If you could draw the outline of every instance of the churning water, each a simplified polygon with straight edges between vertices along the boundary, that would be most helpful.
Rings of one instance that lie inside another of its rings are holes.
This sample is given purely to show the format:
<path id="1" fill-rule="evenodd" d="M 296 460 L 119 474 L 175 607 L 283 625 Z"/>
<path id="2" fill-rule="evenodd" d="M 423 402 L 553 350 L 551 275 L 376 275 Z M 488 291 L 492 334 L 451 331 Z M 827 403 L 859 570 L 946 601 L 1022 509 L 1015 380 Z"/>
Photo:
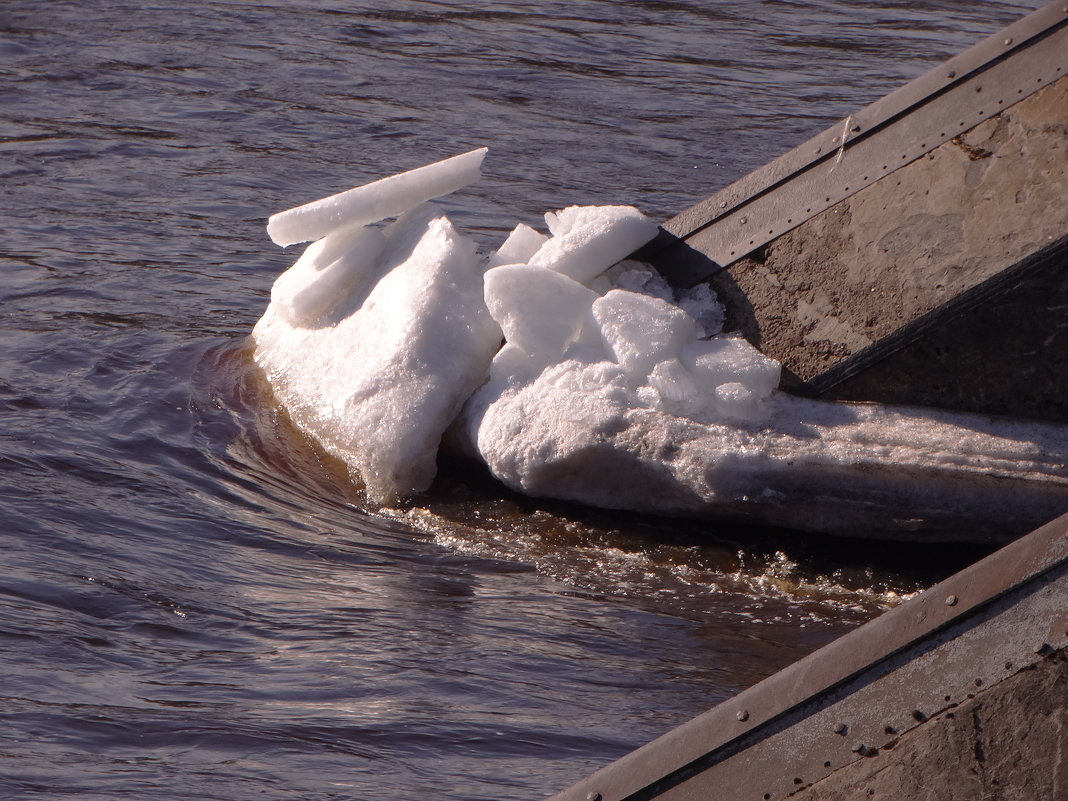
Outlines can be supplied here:
<path id="1" fill-rule="evenodd" d="M 251 364 L 245 338 L 264 309 L 274 277 L 294 258 L 268 242 L 263 224 L 274 211 L 482 145 L 491 147 L 481 183 L 445 200 L 451 216 L 491 246 L 519 221 L 538 225 L 541 212 L 571 204 L 629 203 L 664 219 L 1028 11 L 1028 4 L 942 0 L 856 4 L 836 0 L 506 3 L 204 0 L 200 2 L 6 0 L 0 7 L 1 270 L 0 347 L 0 799 L 536 799 L 549 794 L 824 643 L 976 555 L 860 546 L 775 532 L 613 515 L 515 497 L 463 465 L 445 464 L 433 490 L 398 509 L 369 514 L 344 470 L 294 433 Z"/>

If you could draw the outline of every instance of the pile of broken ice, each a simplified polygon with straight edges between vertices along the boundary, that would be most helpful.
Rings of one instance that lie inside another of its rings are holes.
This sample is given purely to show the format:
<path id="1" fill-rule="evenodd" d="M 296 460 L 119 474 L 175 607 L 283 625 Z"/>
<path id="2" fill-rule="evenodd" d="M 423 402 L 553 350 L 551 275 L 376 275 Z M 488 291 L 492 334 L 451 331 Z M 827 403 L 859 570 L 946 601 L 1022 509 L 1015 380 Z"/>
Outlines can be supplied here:
<path id="1" fill-rule="evenodd" d="M 990 523 L 984 531 L 1015 521 L 1044 520 L 1066 507 L 1068 438 L 1063 428 L 923 411 L 813 402 L 778 393 L 779 366 L 738 336 L 721 333 L 722 311 L 707 286 L 676 293 L 648 267 L 624 259 L 655 236 L 658 226 L 631 206 L 573 207 L 545 215 L 549 236 L 520 223 L 496 252 L 485 257 L 430 201 L 478 178 L 485 148 L 274 215 L 267 230 L 278 245 L 313 242 L 273 286 L 270 306 L 254 330 L 255 358 L 296 424 L 357 471 L 372 503 L 386 504 L 429 488 L 442 442 L 484 463 L 503 483 L 528 494 L 647 512 L 725 516 L 856 535 Z"/>

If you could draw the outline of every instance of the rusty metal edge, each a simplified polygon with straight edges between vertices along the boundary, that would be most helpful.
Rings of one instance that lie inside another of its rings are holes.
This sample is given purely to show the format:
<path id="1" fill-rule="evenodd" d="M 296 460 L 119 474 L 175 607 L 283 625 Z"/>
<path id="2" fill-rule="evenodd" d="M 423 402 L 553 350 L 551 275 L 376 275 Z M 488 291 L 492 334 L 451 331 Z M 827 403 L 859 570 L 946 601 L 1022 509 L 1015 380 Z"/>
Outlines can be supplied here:
<path id="1" fill-rule="evenodd" d="M 709 753 L 697 761 L 628 797 L 623 801 L 708 801 L 725 798 L 734 801 L 780 801 L 858 761 L 892 748 L 900 738 L 1017 673 L 1031 668 L 1052 653 L 1068 649 L 1068 615 L 1063 614 L 1068 596 L 1068 562 L 1060 562 L 886 658 L 873 663 L 856 676 L 814 696 L 757 730 Z M 893 756 L 884 756 L 884 765 L 895 762 Z"/>
<path id="2" fill-rule="evenodd" d="M 1062 1 L 1044 6 L 836 124 L 804 143 L 708 198 L 681 212 L 662 225 L 664 234 L 641 250 L 635 257 L 665 265 L 664 250 L 673 249 L 673 259 L 681 251 L 685 261 L 685 251 L 675 246 L 793 179 L 798 174 L 839 157 L 857 143 L 877 133 L 933 99 L 972 80 L 997 64 L 1068 25 L 1068 6 Z M 693 284 L 695 276 L 703 273 L 704 278 L 771 240 L 763 238 L 749 247 L 738 249 L 732 257 L 723 256 L 700 265 L 686 264 L 681 271 L 688 275 L 682 281 Z M 823 211 L 824 207 L 817 203 L 808 215 L 799 212 L 792 215 L 792 228 Z M 850 194 L 860 191 L 866 184 L 856 184 Z M 928 151 L 941 143 L 932 141 Z M 776 229 L 775 237 L 786 232 Z M 916 152 L 915 159 L 924 154 Z"/>
<path id="3" fill-rule="evenodd" d="M 998 598 L 1068 561 L 1068 515 L 1064 515 L 1005 547 L 785 669 L 604 768 L 553 797 L 549 801 L 583 801 L 595 797 L 604 801 L 622 801 L 685 771 L 720 750 L 736 750 L 777 732 L 775 723 L 817 695 L 827 693 L 930 636 L 994 603 Z"/>
<path id="4" fill-rule="evenodd" d="M 965 82 L 910 110 L 909 115 L 879 130 L 873 137 L 853 141 L 835 159 L 800 171 L 768 193 L 756 195 L 736 213 L 722 217 L 688 237 L 687 243 L 723 265 L 730 265 L 762 246 L 825 212 L 968 132 L 984 121 L 995 118 L 1051 84 L 1068 79 L 1068 24 Z"/>

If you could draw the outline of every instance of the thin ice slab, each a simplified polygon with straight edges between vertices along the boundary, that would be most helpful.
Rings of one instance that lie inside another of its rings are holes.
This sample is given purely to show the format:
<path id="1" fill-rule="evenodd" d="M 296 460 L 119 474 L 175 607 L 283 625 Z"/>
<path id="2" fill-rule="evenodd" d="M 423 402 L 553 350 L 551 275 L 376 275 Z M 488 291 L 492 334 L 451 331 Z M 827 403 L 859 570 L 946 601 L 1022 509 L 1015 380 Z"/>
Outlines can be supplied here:
<path id="1" fill-rule="evenodd" d="M 483 147 L 451 158 L 395 175 L 281 212 L 270 217 L 267 229 L 272 241 L 281 246 L 318 239 L 343 226 L 366 225 L 398 216 L 422 203 L 455 191 L 477 180 L 480 176 L 480 166 L 489 149 Z"/>

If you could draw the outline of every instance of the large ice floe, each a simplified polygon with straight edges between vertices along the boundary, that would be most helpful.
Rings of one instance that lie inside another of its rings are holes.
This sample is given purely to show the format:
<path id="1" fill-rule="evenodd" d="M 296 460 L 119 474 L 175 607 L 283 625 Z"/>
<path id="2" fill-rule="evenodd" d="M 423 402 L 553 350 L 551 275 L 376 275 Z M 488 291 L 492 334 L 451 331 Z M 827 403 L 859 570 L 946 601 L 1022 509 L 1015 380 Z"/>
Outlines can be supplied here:
<path id="1" fill-rule="evenodd" d="M 546 215 L 547 235 L 520 223 L 495 252 L 484 256 L 430 201 L 477 179 L 486 150 L 480 149 L 272 216 L 267 230 L 278 245 L 313 242 L 273 286 L 270 305 L 254 330 L 255 358 L 296 425 L 353 468 L 374 504 L 390 504 L 430 487 L 442 445 L 485 464 L 501 482 L 523 493 L 641 512 L 759 521 L 798 529 L 861 536 L 997 539 L 1017 534 L 1068 509 L 1068 428 L 918 409 L 811 401 L 778 392 L 779 366 L 737 335 L 721 332 L 723 313 L 707 286 L 676 292 L 649 268 L 626 257 L 657 234 L 656 224 L 629 206 L 572 207 Z"/>

